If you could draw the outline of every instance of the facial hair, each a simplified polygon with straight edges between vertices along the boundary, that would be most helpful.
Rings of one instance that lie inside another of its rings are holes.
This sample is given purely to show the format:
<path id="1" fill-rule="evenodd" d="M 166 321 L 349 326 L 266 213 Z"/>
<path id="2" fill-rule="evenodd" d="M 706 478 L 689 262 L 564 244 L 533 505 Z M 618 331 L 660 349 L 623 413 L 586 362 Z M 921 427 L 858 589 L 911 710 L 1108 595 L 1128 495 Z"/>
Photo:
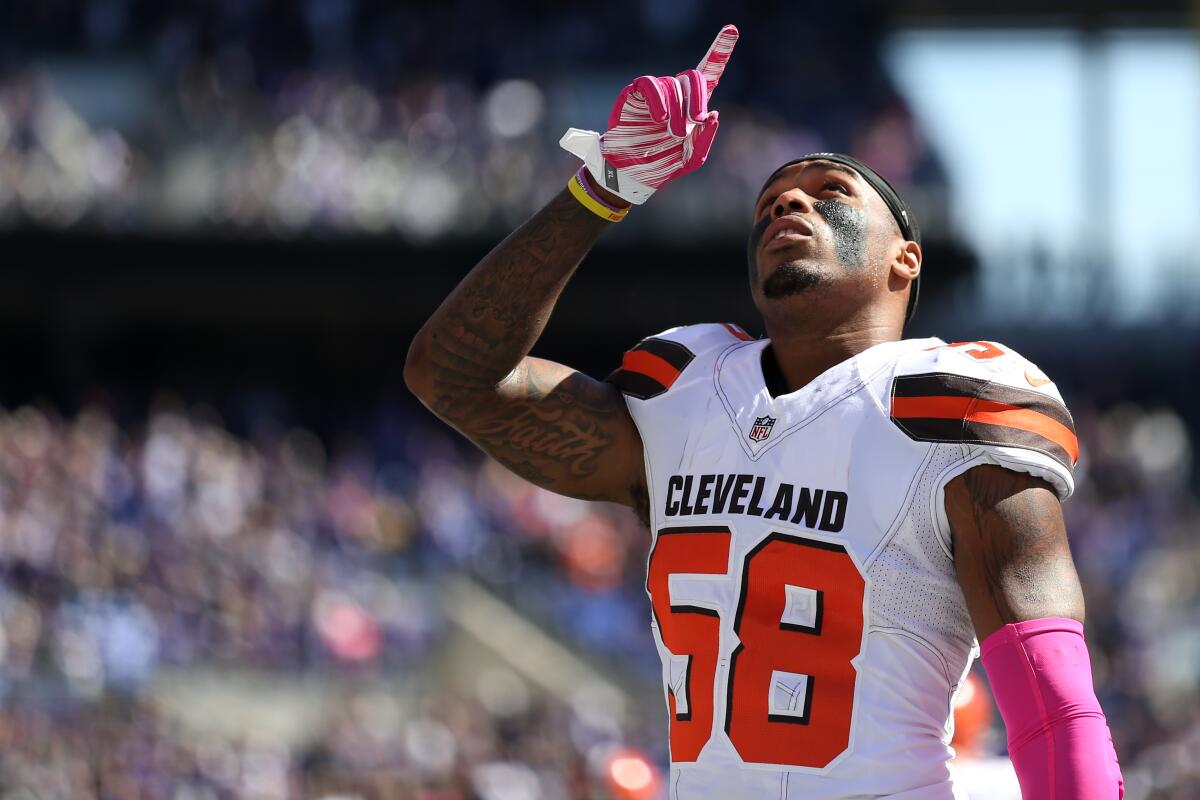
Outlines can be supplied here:
<path id="1" fill-rule="evenodd" d="M 866 264 L 867 244 L 867 211 L 836 200 L 820 200 L 813 203 L 813 207 L 825 220 L 833 236 L 836 257 L 841 264 L 850 267 L 862 267 Z M 825 277 L 816 265 L 806 261 L 796 260 L 779 265 L 762 283 L 761 288 L 764 298 L 777 299 L 806 291 L 824 282 Z M 754 225 L 748 239 L 747 254 L 751 285 L 757 276 L 757 255 L 763 233 L 774 219 L 768 216 Z"/>

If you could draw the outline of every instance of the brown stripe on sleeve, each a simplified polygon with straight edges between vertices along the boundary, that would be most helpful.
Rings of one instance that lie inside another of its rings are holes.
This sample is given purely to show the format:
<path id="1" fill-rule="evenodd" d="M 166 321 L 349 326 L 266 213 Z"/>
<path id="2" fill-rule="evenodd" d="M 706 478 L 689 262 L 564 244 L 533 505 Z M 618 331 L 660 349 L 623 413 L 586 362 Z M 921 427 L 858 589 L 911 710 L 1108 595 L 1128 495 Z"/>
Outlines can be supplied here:
<path id="1" fill-rule="evenodd" d="M 893 386 L 891 418 L 900 429 L 914 440 L 1007 446 L 1036 450 L 1048 454 L 1070 470 L 1078 458 L 1078 442 L 1071 417 L 1067 409 L 1055 399 L 1042 393 L 959 375 L 930 373 L 921 375 L 897 377 Z"/>
<path id="2" fill-rule="evenodd" d="M 979 390 L 989 382 L 956 374 L 939 373 L 897 376 L 893 385 L 893 397 L 953 396 L 974 397 Z"/>

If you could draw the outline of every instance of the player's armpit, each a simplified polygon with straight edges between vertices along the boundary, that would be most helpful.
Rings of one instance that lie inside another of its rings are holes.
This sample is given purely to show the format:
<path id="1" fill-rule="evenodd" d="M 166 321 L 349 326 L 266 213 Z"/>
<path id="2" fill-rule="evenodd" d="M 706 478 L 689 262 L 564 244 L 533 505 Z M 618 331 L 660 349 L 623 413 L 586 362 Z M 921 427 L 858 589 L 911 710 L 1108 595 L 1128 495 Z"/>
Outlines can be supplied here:
<path id="1" fill-rule="evenodd" d="M 543 488 L 582 499 L 615 501 L 635 508 L 646 519 L 647 499 L 641 439 L 618 388 L 557 363 L 527 356 L 494 390 L 483 392 L 456 390 L 440 404 L 438 414 L 509 469 Z"/>
<path id="2" fill-rule="evenodd" d="M 978 636 L 981 641 L 1005 624 L 1049 617 L 1060 617 L 1084 621 L 1084 600 L 1068 544 L 1060 503 L 1052 487 L 1040 478 L 992 465 L 982 465 L 971 469 L 946 484 L 945 509 L 951 530 L 957 574 Z"/>

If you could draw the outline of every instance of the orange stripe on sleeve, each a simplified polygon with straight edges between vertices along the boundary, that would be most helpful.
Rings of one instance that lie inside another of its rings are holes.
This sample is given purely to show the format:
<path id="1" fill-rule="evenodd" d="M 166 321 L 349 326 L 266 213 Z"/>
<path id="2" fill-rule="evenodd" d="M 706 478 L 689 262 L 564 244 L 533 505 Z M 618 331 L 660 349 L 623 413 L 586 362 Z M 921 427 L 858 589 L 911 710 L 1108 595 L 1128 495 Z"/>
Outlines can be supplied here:
<path id="1" fill-rule="evenodd" d="M 1035 410 L 993 401 L 977 400 L 968 397 L 930 396 L 926 397 L 894 397 L 892 415 L 898 419 L 912 418 L 961 419 L 965 421 L 1019 429 L 1039 435 L 1063 448 L 1071 458 L 1072 463 L 1077 462 L 1079 454 L 1078 440 L 1074 432 L 1056 420 Z"/>
<path id="2" fill-rule="evenodd" d="M 669 388 L 680 375 L 680 371 L 662 358 L 644 350 L 632 350 L 625 353 L 622 363 L 622 369 L 643 374 L 659 382 L 665 387 Z"/>
<path id="3" fill-rule="evenodd" d="M 1077 438 L 1073 431 L 1050 417 L 1034 410 L 990 401 L 979 401 L 966 418 L 969 421 L 1021 429 L 1040 435 L 1062 447 L 1069 455 L 1073 464 L 1078 461 L 1079 447 Z"/>
<path id="4" fill-rule="evenodd" d="M 905 397 L 895 396 L 892 401 L 892 416 L 899 418 L 920 418 L 961 419 L 965 417 L 974 399 L 966 396 L 941 396 Z"/>

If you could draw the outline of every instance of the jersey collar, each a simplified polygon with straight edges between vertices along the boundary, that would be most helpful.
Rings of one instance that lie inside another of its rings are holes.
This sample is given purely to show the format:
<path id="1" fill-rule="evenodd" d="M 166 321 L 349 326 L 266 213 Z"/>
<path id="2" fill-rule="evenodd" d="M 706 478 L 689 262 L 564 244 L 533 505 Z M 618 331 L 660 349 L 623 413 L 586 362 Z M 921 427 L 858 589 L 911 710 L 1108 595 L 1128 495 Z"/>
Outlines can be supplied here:
<path id="1" fill-rule="evenodd" d="M 940 338 L 902 340 L 877 344 L 831 367 L 805 386 L 788 394 L 772 397 L 767 388 L 761 365 L 762 353 L 771 340 L 761 339 L 733 346 L 724 352 L 717 361 L 714 379 L 715 387 L 746 454 L 754 461 L 792 432 L 812 422 L 827 410 L 860 390 L 870 377 L 904 352 L 941 345 Z M 769 435 L 752 440 L 750 434 L 757 421 L 760 425 L 769 424 Z"/>

